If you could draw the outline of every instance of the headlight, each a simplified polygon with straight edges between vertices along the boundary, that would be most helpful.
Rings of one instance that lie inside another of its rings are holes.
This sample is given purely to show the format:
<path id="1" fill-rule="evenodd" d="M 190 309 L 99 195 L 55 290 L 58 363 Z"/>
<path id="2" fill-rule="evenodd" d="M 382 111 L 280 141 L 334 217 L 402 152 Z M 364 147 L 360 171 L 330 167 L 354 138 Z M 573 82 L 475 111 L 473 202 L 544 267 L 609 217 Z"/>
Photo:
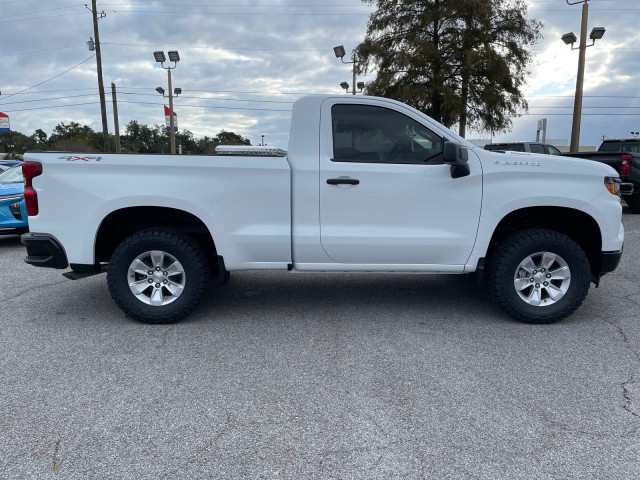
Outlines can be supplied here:
<path id="1" fill-rule="evenodd" d="M 616 177 L 605 177 L 604 180 L 604 184 L 606 189 L 613 195 L 620 196 L 620 186 L 621 182 L 620 178 Z"/>

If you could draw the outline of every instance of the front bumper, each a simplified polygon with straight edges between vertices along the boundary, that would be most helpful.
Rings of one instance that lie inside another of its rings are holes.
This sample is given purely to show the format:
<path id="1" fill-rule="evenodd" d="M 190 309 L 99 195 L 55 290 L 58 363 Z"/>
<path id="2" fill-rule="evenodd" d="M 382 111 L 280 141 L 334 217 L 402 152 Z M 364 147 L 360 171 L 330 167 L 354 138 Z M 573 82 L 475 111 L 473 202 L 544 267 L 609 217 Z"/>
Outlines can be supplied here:
<path id="1" fill-rule="evenodd" d="M 26 246 L 27 254 L 25 258 L 25 262 L 34 266 L 61 269 L 67 268 L 69 264 L 64 249 L 57 240 L 56 238 L 49 234 L 35 233 L 30 233 L 22 234 L 21 239 L 22 243 Z"/>
<path id="2" fill-rule="evenodd" d="M 618 266 L 620 262 L 622 256 L 623 250 L 618 250 L 620 251 L 604 252 L 601 253 L 600 266 L 599 270 L 594 274 L 592 274 L 592 280 L 594 284 L 598 287 L 600 282 L 600 278 L 606 274 L 611 272 L 615 270 Z"/>
<path id="3" fill-rule="evenodd" d="M 599 275 L 600 276 L 613 271 L 617 268 L 620 262 L 622 256 L 623 250 L 613 252 L 602 252 L 601 257 L 601 266 L 600 270 Z"/>

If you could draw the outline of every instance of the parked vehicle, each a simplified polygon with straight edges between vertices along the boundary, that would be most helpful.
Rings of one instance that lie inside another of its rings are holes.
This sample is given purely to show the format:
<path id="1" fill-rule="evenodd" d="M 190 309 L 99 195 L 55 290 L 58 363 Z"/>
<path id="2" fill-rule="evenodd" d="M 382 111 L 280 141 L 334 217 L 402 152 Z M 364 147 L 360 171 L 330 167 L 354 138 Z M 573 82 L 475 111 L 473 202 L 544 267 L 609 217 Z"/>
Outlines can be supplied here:
<path id="1" fill-rule="evenodd" d="M 605 164 L 614 168 L 619 175 L 623 184 L 621 191 L 622 197 L 630 208 L 635 213 L 640 213 L 640 138 L 632 138 L 628 139 L 610 139 L 604 140 L 596 152 L 578 152 L 564 153 L 563 156 L 586 159 Z"/>
<path id="2" fill-rule="evenodd" d="M 18 160 L 0 160 L 0 173 L 4 172 L 10 168 L 15 166 L 21 164 L 22 162 Z"/>
<path id="3" fill-rule="evenodd" d="M 21 233 L 28 231 L 28 219 L 23 195 L 24 187 L 24 181 L 21 167 L 17 165 L 8 170 L 0 173 L 0 233 Z"/>
<path id="4" fill-rule="evenodd" d="M 538 142 L 509 142 L 507 143 L 492 143 L 484 146 L 484 150 L 497 151 L 509 151 L 524 152 L 553 155 L 561 155 L 561 151 L 556 147 L 552 145 Z"/>
<path id="5" fill-rule="evenodd" d="M 149 323 L 172 323 L 194 310 L 205 294 L 211 275 L 222 284 L 233 270 L 276 269 L 304 272 L 334 272 L 477 273 L 488 282 L 490 294 L 508 313 L 525 322 L 548 323 L 562 319 L 578 308 L 593 283 L 617 267 L 623 248 L 624 235 L 617 174 L 611 167 L 593 162 L 546 155 L 489 152 L 476 147 L 422 113 L 394 100 L 365 96 L 308 96 L 297 100 L 293 108 L 288 153 L 257 147 L 224 148 L 217 156 L 200 156 L 28 153 L 23 167 L 27 208 L 32 233 L 22 235 L 29 265 L 66 269 L 68 278 L 80 278 L 106 270 L 109 290 L 116 304 L 131 317 Z"/>

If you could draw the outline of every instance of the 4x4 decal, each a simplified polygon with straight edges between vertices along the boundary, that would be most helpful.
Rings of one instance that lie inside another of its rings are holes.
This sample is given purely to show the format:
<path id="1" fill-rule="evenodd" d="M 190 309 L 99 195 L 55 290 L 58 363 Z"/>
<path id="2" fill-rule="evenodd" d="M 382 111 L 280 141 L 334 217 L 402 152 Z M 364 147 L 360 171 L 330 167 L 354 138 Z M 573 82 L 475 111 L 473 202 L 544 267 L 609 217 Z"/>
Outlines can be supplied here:
<path id="1" fill-rule="evenodd" d="M 102 157 L 100 156 L 60 156 L 62 157 L 58 157 L 58 159 L 64 159 L 68 161 L 84 161 L 88 162 L 92 160 L 94 160 L 97 162 L 101 161 Z"/>

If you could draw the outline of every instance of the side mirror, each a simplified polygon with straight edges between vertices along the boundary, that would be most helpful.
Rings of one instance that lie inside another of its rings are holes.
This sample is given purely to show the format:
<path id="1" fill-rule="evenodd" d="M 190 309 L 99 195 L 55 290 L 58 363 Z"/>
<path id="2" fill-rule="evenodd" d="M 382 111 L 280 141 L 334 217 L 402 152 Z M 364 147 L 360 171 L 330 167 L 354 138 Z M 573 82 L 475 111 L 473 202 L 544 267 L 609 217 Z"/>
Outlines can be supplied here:
<path id="1" fill-rule="evenodd" d="M 451 178 L 458 178 L 470 175 L 470 168 L 468 164 L 468 149 L 460 144 L 452 142 L 445 142 L 443 152 L 443 162 L 447 164 L 451 165 Z"/>

